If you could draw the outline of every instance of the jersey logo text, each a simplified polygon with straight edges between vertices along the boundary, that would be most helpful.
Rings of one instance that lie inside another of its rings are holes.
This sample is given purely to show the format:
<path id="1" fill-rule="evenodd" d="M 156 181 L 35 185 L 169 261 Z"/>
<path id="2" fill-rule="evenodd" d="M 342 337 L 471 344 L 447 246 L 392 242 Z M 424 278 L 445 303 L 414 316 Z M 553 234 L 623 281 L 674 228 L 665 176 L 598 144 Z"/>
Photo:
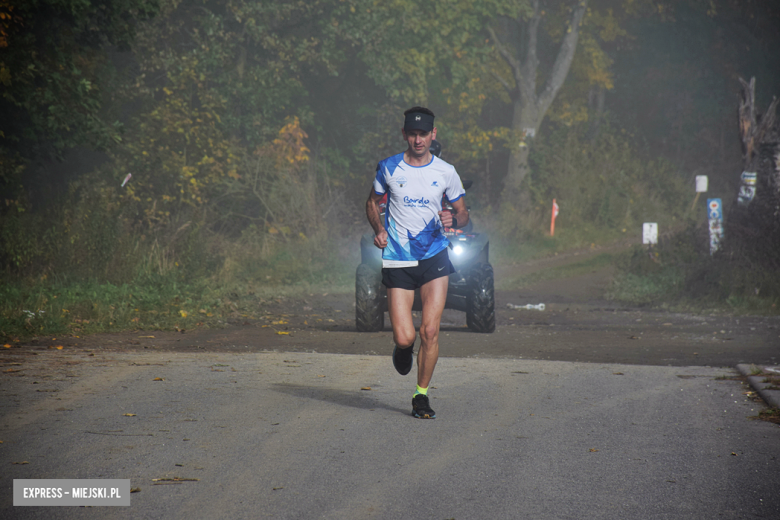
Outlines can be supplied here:
<path id="1" fill-rule="evenodd" d="M 404 198 L 404 204 L 409 204 L 428 205 L 430 201 L 429 200 L 422 197 L 418 199 L 414 199 L 410 197 L 406 196 Z"/>

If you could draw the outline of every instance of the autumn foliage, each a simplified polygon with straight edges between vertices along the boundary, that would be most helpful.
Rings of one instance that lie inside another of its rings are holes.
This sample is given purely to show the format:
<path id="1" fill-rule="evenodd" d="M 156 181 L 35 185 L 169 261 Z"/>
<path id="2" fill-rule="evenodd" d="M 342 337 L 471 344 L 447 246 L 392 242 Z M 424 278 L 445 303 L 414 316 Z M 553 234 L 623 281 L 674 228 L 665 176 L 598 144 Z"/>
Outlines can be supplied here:
<path id="1" fill-rule="evenodd" d="M 688 184 L 694 174 L 709 171 L 719 188 L 727 191 L 734 155 L 726 145 L 733 112 L 728 85 L 745 58 L 718 25 L 750 18 L 760 48 L 772 48 L 777 10 L 751 2 L 743 16 L 740 3 L 729 0 L 670 2 L 650 1 L 445 0 L 436 2 L 353 0 L 212 1 L 174 0 L 0 0 L 0 268 L 6 281 L 68 279 L 167 287 L 198 280 L 213 288 L 275 286 L 342 281 L 352 277 L 356 238 L 367 229 L 363 207 L 377 161 L 401 150 L 400 113 L 419 103 L 434 109 L 446 160 L 456 165 L 462 177 L 476 182 L 467 197 L 481 225 L 498 235 L 496 256 L 516 254 L 508 245 L 543 239 L 553 197 L 560 205 L 555 248 L 629 236 L 645 219 L 674 227 L 689 217 Z M 684 31 L 690 19 L 703 26 L 700 51 L 712 61 L 699 63 Z M 522 176 L 513 169 L 521 159 L 527 163 Z"/>

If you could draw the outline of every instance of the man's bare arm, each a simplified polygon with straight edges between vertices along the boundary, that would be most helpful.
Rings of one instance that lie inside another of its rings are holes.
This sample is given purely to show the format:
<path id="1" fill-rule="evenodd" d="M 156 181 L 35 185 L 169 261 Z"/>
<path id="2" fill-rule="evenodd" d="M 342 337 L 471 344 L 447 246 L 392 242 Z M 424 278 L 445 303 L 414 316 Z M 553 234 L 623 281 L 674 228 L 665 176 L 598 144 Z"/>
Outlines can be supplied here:
<path id="1" fill-rule="evenodd" d="M 379 205 L 384 195 L 377 195 L 372 188 L 366 204 L 366 212 L 368 220 L 375 234 L 374 243 L 378 248 L 385 248 L 387 245 L 387 233 L 381 220 L 379 209 Z"/>
<path id="2" fill-rule="evenodd" d="M 469 221 L 469 213 L 465 203 L 465 197 L 462 197 L 450 204 L 452 205 L 452 212 L 446 210 L 439 212 L 440 219 L 444 227 L 451 228 L 452 226 L 453 216 L 457 222 L 457 227 L 461 228 L 467 225 Z"/>

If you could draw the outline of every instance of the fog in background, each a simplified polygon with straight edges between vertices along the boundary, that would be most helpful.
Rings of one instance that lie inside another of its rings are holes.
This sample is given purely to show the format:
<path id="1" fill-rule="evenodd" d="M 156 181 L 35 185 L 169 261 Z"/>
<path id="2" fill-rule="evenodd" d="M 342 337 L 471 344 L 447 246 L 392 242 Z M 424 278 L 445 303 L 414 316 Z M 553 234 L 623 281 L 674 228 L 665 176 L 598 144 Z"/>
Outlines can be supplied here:
<path id="1" fill-rule="evenodd" d="M 780 5 L 726 0 L 670 2 L 631 1 L 549 2 L 458 1 L 422 3 L 403 0 L 380 4 L 359 0 L 295 2 L 115 0 L 89 6 L 74 2 L 0 0 L 0 84 L 0 188 L 2 192 L 2 261 L 6 274 L 30 276 L 51 272 L 129 282 L 140 272 L 166 273 L 177 265 L 187 265 L 191 276 L 242 276 L 296 282 L 338 261 L 355 262 L 349 244 L 367 228 L 363 210 L 377 160 L 405 149 L 400 136 L 403 109 L 422 104 L 435 111 L 445 158 L 475 184 L 467 197 L 479 221 L 501 236 L 542 236 L 553 197 L 562 208 L 560 226 L 582 235 L 607 236 L 651 219 L 671 228 L 689 217 L 695 175 L 709 175 L 710 193 L 730 205 L 736 195 L 743 163 L 737 117 L 739 78 L 756 77 L 758 107 L 765 107 L 780 90 Z"/>

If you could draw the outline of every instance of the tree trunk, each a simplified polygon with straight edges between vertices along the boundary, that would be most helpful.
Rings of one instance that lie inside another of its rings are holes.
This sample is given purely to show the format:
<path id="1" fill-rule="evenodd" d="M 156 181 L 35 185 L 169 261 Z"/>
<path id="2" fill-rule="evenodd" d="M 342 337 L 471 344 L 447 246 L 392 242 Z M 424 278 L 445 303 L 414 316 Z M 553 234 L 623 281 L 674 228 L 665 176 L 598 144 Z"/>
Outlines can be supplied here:
<path id="1" fill-rule="evenodd" d="M 509 191 L 512 197 L 516 197 L 520 194 L 522 183 L 528 172 L 528 165 L 529 145 L 534 138 L 540 122 L 536 110 L 536 105 L 524 95 L 513 102 L 513 113 L 512 130 L 519 133 L 524 131 L 525 137 L 518 147 L 511 151 L 509 161 L 507 175 L 504 181 L 504 193 Z"/>
<path id="2" fill-rule="evenodd" d="M 525 30 L 519 32 L 525 35 L 524 56 L 520 57 L 511 47 L 504 44 L 492 27 L 488 26 L 488 31 L 499 53 L 509 66 L 513 74 L 514 86 L 508 80 L 496 74 L 496 78 L 505 88 L 513 101 L 513 111 L 512 130 L 518 135 L 525 135 L 522 143 L 511 151 L 500 203 L 512 203 L 518 199 L 522 192 L 522 184 L 528 172 L 528 146 L 532 143 L 548 109 L 561 87 L 569 71 L 576 47 L 579 33 L 579 27 L 587 8 L 587 0 L 579 0 L 572 10 L 571 17 L 551 71 L 540 92 L 537 92 L 538 61 L 537 52 L 538 26 L 543 15 L 539 0 L 532 0 L 534 14 L 526 21 L 514 20 L 520 26 L 525 25 Z"/>
<path id="3" fill-rule="evenodd" d="M 764 140 L 765 135 L 772 130 L 776 119 L 777 97 L 773 100 L 763 117 L 758 116 L 755 104 L 755 77 L 752 77 L 749 83 L 739 78 L 743 88 L 739 110 L 739 122 L 743 153 L 743 170 L 755 172 L 760 158 L 758 149 Z"/>
<path id="4" fill-rule="evenodd" d="M 755 103 L 755 77 L 749 83 L 740 79 L 743 88 L 739 111 L 739 125 L 744 154 L 740 190 L 725 222 L 725 234 L 726 252 L 739 263 L 746 259 L 750 270 L 756 271 L 761 265 L 768 272 L 776 273 L 780 268 L 780 124 L 776 117 L 778 102 L 776 97 L 763 115 L 759 115 Z M 759 291 L 761 287 L 755 287 L 755 291 Z"/>

